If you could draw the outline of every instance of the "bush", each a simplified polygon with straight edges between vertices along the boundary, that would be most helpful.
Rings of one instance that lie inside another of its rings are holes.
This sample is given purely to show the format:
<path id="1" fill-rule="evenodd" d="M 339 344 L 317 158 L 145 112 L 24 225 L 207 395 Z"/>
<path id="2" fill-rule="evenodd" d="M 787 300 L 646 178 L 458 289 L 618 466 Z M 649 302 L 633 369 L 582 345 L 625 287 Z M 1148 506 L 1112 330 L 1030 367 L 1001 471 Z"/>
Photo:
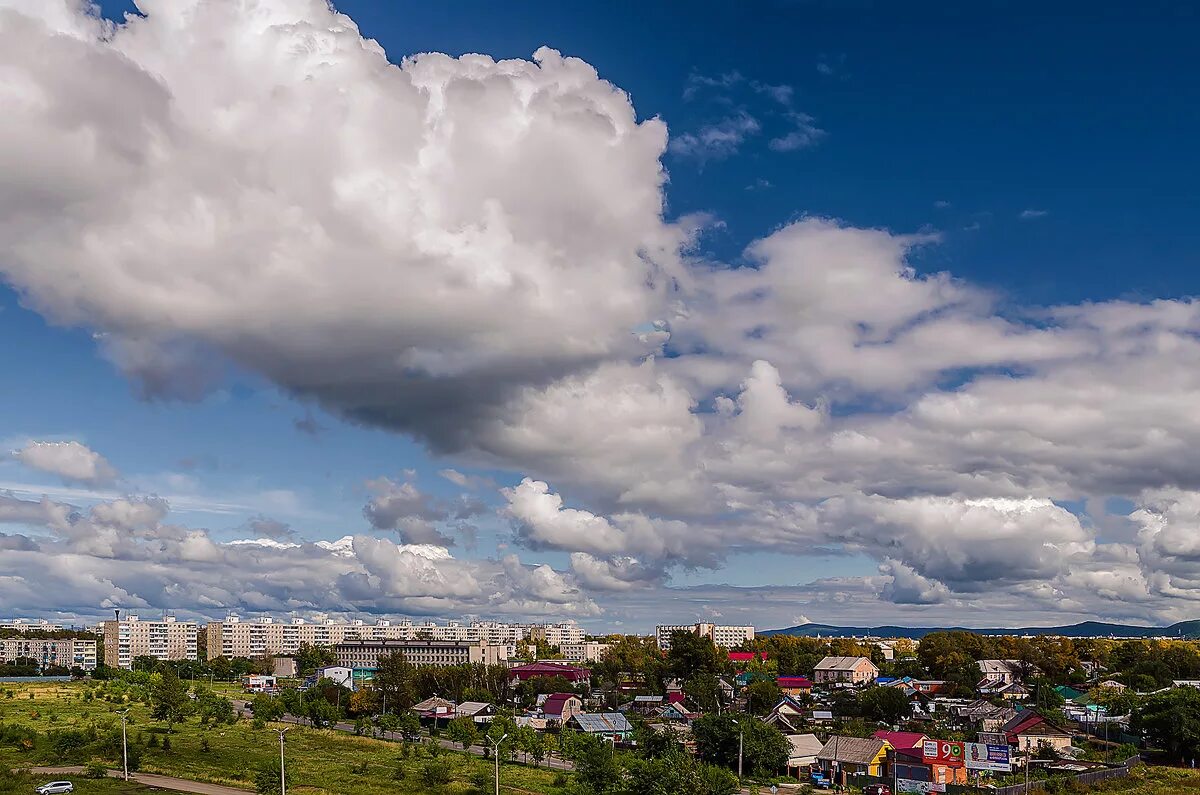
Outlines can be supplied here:
<path id="1" fill-rule="evenodd" d="M 157 733 L 151 733 L 148 738 L 146 744 L 146 748 L 159 748 L 160 742 Z"/>
<path id="2" fill-rule="evenodd" d="M 210 744 L 209 740 L 207 736 L 201 738 L 200 747 L 200 751 L 203 753 L 208 753 L 210 750 Z"/>
<path id="3" fill-rule="evenodd" d="M 562 772 L 558 772 L 553 779 L 553 786 L 560 788 L 565 788 L 569 782 L 568 776 Z"/>
<path id="4" fill-rule="evenodd" d="M 164 735 L 162 742 L 162 751 L 171 751 L 171 741 L 169 735 Z"/>
<path id="5" fill-rule="evenodd" d="M 451 779 L 450 773 L 446 766 L 440 763 L 435 759 L 430 759 L 421 766 L 421 780 L 424 785 L 431 788 L 443 787 L 449 784 Z"/>
<path id="6" fill-rule="evenodd" d="M 83 777 L 90 779 L 101 779 L 106 778 L 108 769 L 106 764 L 99 760 L 91 760 L 84 766 Z"/>

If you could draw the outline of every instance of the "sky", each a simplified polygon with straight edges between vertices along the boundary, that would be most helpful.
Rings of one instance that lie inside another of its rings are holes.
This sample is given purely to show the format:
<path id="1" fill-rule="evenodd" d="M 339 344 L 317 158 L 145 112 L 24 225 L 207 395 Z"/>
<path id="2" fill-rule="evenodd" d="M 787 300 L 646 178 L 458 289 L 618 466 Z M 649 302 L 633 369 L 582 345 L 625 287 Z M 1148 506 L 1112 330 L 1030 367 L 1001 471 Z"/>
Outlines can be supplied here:
<path id="1" fill-rule="evenodd" d="M 144 0 L 140 3 L 0 0 L 0 97 L 10 118 L 0 131 L 0 605 L 14 616 L 98 617 L 118 608 L 146 613 L 571 620 L 598 630 L 648 631 L 657 623 L 711 620 L 772 628 L 804 623 L 1014 626 L 1095 618 L 1154 624 L 1193 618 L 1200 593 L 1200 307 L 1196 303 L 1199 86 L 1191 66 L 1198 11 L 1165 3 L 1105 7 L 794 2 L 676 3 L 325 3 L 318 0 Z"/>

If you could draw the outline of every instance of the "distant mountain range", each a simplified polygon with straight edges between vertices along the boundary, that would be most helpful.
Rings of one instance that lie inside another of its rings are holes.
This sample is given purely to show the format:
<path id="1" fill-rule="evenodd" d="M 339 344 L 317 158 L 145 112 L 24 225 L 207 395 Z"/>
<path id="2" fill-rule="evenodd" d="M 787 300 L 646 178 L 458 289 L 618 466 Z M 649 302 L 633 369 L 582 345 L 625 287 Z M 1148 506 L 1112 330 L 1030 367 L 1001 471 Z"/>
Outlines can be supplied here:
<path id="1" fill-rule="evenodd" d="M 1070 637 L 1106 637 L 1129 638 L 1162 637 L 1193 638 L 1200 637 L 1200 620 L 1190 620 L 1163 627 L 1150 627 L 1089 621 L 1063 626 L 1006 628 L 930 627 L 904 627 L 896 626 L 852 627 L 810 623 L 783 629 L 767 630 L 756 634 L 765 636 L 784 635 L 808 637 L 856 637 L 869 636 L 919 639 L 932 632 L 956 630 L 970 632 L 982 635 L 1052 635 Z"/>

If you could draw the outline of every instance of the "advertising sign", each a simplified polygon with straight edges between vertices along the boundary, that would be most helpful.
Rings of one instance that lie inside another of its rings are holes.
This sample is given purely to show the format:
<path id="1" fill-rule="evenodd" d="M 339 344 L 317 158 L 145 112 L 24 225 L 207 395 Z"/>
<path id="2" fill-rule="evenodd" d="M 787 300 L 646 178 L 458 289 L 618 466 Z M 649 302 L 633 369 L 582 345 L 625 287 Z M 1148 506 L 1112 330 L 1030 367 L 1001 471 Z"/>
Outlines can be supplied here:
<path id="1" fill-rule="evenodd" d="M 896 780 L 897 793 L 923 793 L 946 792 L 946 785 L 939 783 L 907 779 L 900 778 Z"/>
<path id="2" fill-rule="evenodd" d="M 927 763 L 935 763 L 950 766 L 962 766 L 964 758 L 964 744 L 960 742 L 955 742 L 935 740 L 926 740 L 923 744 L 923 761 Z"/>
<path id="3" fill-rule="evenodd" d="M 1002 772 L 1011 772 L 1011 764 L 1008 746 L 978 743 L 966 743 L 965 748 L 965 764 L 968 769 Z"/>

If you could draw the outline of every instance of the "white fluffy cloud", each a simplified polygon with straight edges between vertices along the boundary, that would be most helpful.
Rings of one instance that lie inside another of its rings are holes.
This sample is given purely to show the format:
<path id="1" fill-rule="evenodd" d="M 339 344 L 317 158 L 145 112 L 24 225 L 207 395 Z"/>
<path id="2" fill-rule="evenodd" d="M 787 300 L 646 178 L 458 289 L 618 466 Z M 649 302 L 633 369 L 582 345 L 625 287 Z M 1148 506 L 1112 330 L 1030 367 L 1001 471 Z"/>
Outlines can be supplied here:
<path id="1" fill-rule="evenodd" d="M 97 486 L 111 484 L 118 476 L 117 470 L 102 456 L 79 442 L 49 442 L 31 441 L 12 453 L 13 457 L 29 468 L 53 474 L 67 482 Z"/>
<path id="2" fill-rule="evenodd" d="M 801 217 L 749 245 L 743 268 L 692 260 L 697 219 L 664 220 L 666 123 L 638 119 L 631 98 L 582 61 L 540 48 L 531 61 L 420 54 L 396 64 L 323 0 L 142 0 L 143 16 L 110 26 L 73 1 L 0 0 L 0 104 L 0 275 L 50 321 L 94 329 L 103 351 L 150 395 L 200 396 L 232 366 L 250 370 L 342 417 L 410 433 L 442 452 L 513 474 L 503 497 L 520 545 L 570 553 L 571 571 L 449 557 L 450 534 L 472 539 L 477 502 L 435 500 L 407 482 L 372 480 L 364 518 L 408 543 L 363 536 L 312 545 L 270 525 L 239 546 L 217 544 L 203 531 L 170 525 L 160 503 L 137 496 L 84 510 L 0 494 L 0 522 L 40 526 L 47 537 L 3 536 L 28 572 L 79 571 L 81 599 L 282 609 L 339 600 L 376 609 L 521 611 L 551 604 L 587 614 L 595 590 L 615 604 L 647 604 L 675 567 L 714 567 L 742 551 L 869 555 L 880 571 L 804 590 L 806 615 L 852 611 L 882 599 L 920 611 L 972 610 L 987 600 L 1021 614 L 1056 608 L 1151 618 L 1176 615 L 1200 593 L 1200 555 L 1193 537 L 1200 510 L 1200 305 L 1187 300 L 1020 308 L 951 274 L 916 267 L 938 234 L 856 228 L 831 218 Z M 92 486 L 118 477 L 102 456 L 76 443 L 32 443 L 15 454 L 23 464 Z M 736 146 L 759 122 L 741 117 L 709 138 L 678 136 L 674 148 Z M 1132 518 L 1087 515 L 1073 505 L 1102 505 L 1111 496 L 1137 502 Z M 446 480 L 481 493 L 486 483 L 446 468 Z M 733 76 L 694 80 L 694 89 L 741 85 Z M 1133 525 L 1138 538 L 1106 538 L 1111 523 Z M 24 575 L 11 585 L 13 605 L 26 604 Z M 788 109 L 790 92 L 752 86 Z M 803 135 L 812 121 L 796 115 L 790 129 Z"/>

